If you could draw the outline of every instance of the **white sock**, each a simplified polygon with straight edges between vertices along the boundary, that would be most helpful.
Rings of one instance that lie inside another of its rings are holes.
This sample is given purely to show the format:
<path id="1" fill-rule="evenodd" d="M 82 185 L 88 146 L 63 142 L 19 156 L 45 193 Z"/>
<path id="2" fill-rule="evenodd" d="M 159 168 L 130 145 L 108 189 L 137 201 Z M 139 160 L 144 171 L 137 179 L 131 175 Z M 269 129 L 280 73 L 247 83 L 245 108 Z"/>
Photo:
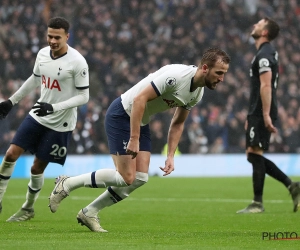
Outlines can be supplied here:
<path id="1" fill-rule="evenodd" d="M 3 160 L 0 166 L 0 201 L 2 201 L 2 199 L 7 188 L 8 183 L 14 170 L 16 162 L 7 162 Z"/>
<path id="2" fill-rule="evenodd" d="M 130 193 L 131 193 L 138 188 L 145 184 L 148 180 L 148 173 L 136 172 L 136 178 L 133 183 L 129 186 L 125 187 L 108 187 L 108 189 L 102 194 L 87 206 L 85 208 L 85 214 L 92 217 L 97 216 L 100 210 L 101 210 L 106 207 L 108 207 L 121 201 L 128 197 Z"/>
<path id="3" fill-rule="evenodd" d="M 30 182 L 29 182 L 27 191 L 26 196 L 26 200 L 24 204 L 23 203 L 22 208 L 31 209 L 32 209 L 34 204 L 38 197 L 41 189 L 44 183 L 44 174 L 40 174 L 36 175 L 31 174 Z"/>
<path id="4" fill-rule="evenodd" d="M 127 186 L 127 185 L 123 178 L 118 171 L 117 171 L 113 169 L 102 169 L 94 172 L 77 176 L 67 178 L 64 182 L 64 187 L 66 191 L 70 192 L 80 187 L 100 188 L 104 188 L 108 186 L 115 186 L 122 187 Z"/>

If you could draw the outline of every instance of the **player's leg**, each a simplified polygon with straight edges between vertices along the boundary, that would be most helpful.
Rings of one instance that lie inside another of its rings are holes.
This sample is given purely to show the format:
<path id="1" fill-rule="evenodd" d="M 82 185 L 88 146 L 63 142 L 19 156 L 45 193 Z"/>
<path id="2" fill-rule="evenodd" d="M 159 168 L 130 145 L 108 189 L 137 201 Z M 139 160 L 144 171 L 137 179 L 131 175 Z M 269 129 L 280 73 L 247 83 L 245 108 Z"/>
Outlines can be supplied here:
<path id="1" fill-rule="evenodd" d="M 265 173 L 266 173 L 264 161 L 262 154 L 258 153 L 254 150 L 252 150 L 252 151 L 248 153 L 248 161 L 252 164 L 253 170 L 252 174 L 253 192 L 254 194 L 253 201 L 261 203 L 263 202 L 263 193 L 265 178 Z"/>
<path id="2" fill-rule="evenodd" d="M 0 214 L 2 211 L 2 201 L 3 197 L 8 185 L 8 183 L 14 170 L 16 162 L 19 157 L 24 151 L 21 147 L 17 146 L 18 145 L 11 144 L 6 153 L 0 166 Z"/>
<path id="3" fill-rule="evenodd" d="M 30 180 L 27 187 L 26 200 L 18 211 L 7 220 L 9 222 L 17 222 L 29 220 L 34 217 L 34 205 L 44 184 L 44 172 L 49 162 L 57 163 L 63 165 L 66 159 L 67 151 L 69 140 L 71 136 L 72 131 L 64 132 L 58 132 L 50 129 L 38 123 L 31 117 L 30 117 L 27 122 L 29 125 L 26 132 L 32 136 L 26 139 L 32 142 L 26 146 L 27 150 L 36 155 L 33 164 L 31 168 L 31 173 Z"/>
<path id="4" fill-rule="evenodd" d="M 30 181 L 28 185 L 28 188 L 26 196 L 26 200 L 24 204 L 23 203 L 22 208 L 27 209 L 33 209 L 34 204 L 37 199 L 42 188 L 44 183 L 44 171 L 46 168 L 48 164 L 48 162 L 46 162 L 35 157 L 33 165 L 31 169 L 31 174 Z"/>
<path id="5" fill-rule="evenodd" d="M 293 211 L 296 212 L 297 212 L 300 207 L 300 182 L 292 182 L 290 186 L 289 185 L 288 189 L 291 195 L 293 203 Z"/>
<path id="6" fill-rule="evenodd" d="M 11 143 L 11 144 L 6 153 L 0 167 L 0 210 L 2 210 L 2 199 L 7 187 L 9 179 L 13 172 L 17 159 L 34 143 L 36 134 L 36 130 L 35 130 L 37 122 L 33 122 L 33 118 L 31 116 L 27 115 L 17 130 L 15 135 Z"/>
<path id="7" fill-rule="evenodd" d="M 135 176 L 131 176 L 132 180 L 126 179 L 130 183 L 126 183 L 124 179 L 120 173 L 114 169 L 100 169 L 100 170 L 72 177 L 64 176 L 60 176 L 56 179 L 55 186 L 49 197 L 49 205 L 51 212 L 55 213 L 57 210 L 60 204 L 63 199 L 70 195 L 73 190 L 83 187 L 94 188 L 104 188 L 112 185 L 115 186 L 127 186 L 131 184 Z M 135 174 L 131 170 L 132 175 Z M 127 157 L 129 160 L 130 156 Z"/>
<path id="8" fill-rule="evenodd" d="M 35 157 L 33 165 L 31 168 L 31 174 L 27 189 L 26 198 L 25 202 L 17 212 L 9 218 L 8 217 L 7 222 L 17 222 L 24 221 L 32 219 L 35 215 L 34 210 L 34 204 L 38 197 L 44 183 L 44 171 L 48 164 L 48 162 L 45 162 Z"/>
<path id="9" fill-rule="evenodd" d="M 73 177 L 61 176 L 58 181 L 56 185 L 49 198 L 49 206 L 52 213 L 56 212 L 61 201 L 68 196 L 70 192 L 80 187 L 103 188 L 109 186 L 126 186 L 132 184 L 135 178 L 136 159 L 132 159 L 132 156 L 128 155 L 113 155 L 113 159 L 116 167 L 119 171 L 114 170 L 110 169 L 104 169 L 98 170 L 94 172 Z M 98 232 L 108 232 L 100 226 L 99 219 L 96 214 L 87 214 L 88 210 L 86 209 L 81 209 L 77 216 L 78 223 L 87 226 L 91 231 Z M 127 184 L 125 180 L 128 182 Z M 123 179 L 122 174 L 124 177 Z"/>
<path id="10" fill-rule="evenodd" d="M 91 231 L 98 232 L 108 232 L 100 226 L 100 221 L 98 217 L 99 211 L 105 207 L 110 206 L 128 197 L 131 192 L 143 185 L 148 181 L 148 170 L 150 159 L 150 152 L 140 151 L 137 156 L 134 160 L 140 166 L 139 171 L 136 172 L 135 179 L 131 185 L 125 187 L 121 187 L 111 186 L 102 194 L 92 202 L 84 208 L 80 210 L 77 216 L 78 223 L 87 226 Z M 114 156 L 114 159 L 117 165 L 119 161 L 123 161 L 124 155 L 122 156 Z M 139 172 L 143 170 L 145 172 Z M 122 172 L 122 170 L 119 171 Z"/>
<path id="11" fill-rule="evenodd" d="M 244 209 L 237 211 L 237 213 L 260 213 L 264 211 L 263 202 L 263 191 L 265 179 L 266 169 L 263 154 L 264 150 L 267 150 L 268 148 L 270 137 L 270 133 L 265 129 L 263 119 L 256 117 L 248 117 L 248 127 L 246 133 L 247 159 L 252 165 L 253 170 L 252 175 L 253 192 L 254 194 L 253 202 Z"/>
<path id="12" fill-rule="evenodd" d="M 126 154 L 126 146 L 130 136 L 130 119 L 124 110 L 121 103 L 120 98 L 119 98 L 113 102 L 107 112 L 105 125 L 108 138 L 108 142 L 111 154 L 118 173 L 126 180 L 127 184 L 131 184 L 130 186 L 110 185 L 108 186 L 120 187 L 120 188 L 124 194 L 119 197 L 115 192 L 114 195 L 119 201 L 121 196 L 125 197 L 135 189 L 147 182 L 148 178 L 148 171 L 150 155 L 150 152 L 142 152 L 143 149 L 150 151 L 151 147 L 149 126 L 145 126 L 141 128 L 140 147 L 140 151 L 137 157 L 134 159 L 130 156 Z M 109 205 L 110 201 L 111 193 L 105 190 L 105 194 L 95 201 L 91 206 L 91 211 L 86 208 L 80 211 L 77 216 L 78 222 L 88 227 L 90 230 L 98 232 L 104 232 L 100 225 L 97 215 L 98 211 L 101 209 L 102 203 Z M 83 183 L 80 184 L 80 180 L 73 179 L 65 177 L 64 181 L 69 190 L 73 190 L 74 187 L 83 186 Z M 51 201 L 55 200 L 52 192 L 49 205 L 52 212 L 56 212 L 57 207 L 54 203 L 54 209 L 51 208 Z M 136 163 L 141 166 L 139 170 L 145 172 L 137 172 L 137 179 L 135 176 L 137 167 Z M 146 159 L 146 164 L 142 164 L 142 159 Z M 69 193 L 62 192 L 66 198 Z M 144 146 L 144 140 L 146 140 L 146 149 Z M 113 192 L 111 187 L 108 189 Z M 142 166 L 146 166 L 146 169 Z M 70 179 L 71 181 L 67 183 Z"/>
<path id="13" fill-rule="evenodd" d="M 291 195 L 293 203 L 293 211 L 297 213 L 299 206 L 300 208 L 300 182 L 292 182 L 292 180 L 276 166 L 277 165 L 270 160 L 264 157 L 265 164 L 266 168 L 266 173 L 270 176 L 282 183 L 289 191 Z"/>
<path id="14" fill-rule="evenodd" d="M 105 123 L 105 127 L 108 140 L 108 143 L 110 150 L 116 169 L 101 169 L 94 172 L 72 177 L 60 176 L 56 182 L 56 185 L 49 198 L 49 206 L 51 211 L 55 213 L 61 201 L 68 196 L 71 191 L 80 187 L 102 188 L 110 186 L 118 186 L 120 187 L 129 185 L 134 181 L 136 166 L 136 159 L 131 159 L 131 156 L 126 154 L 126 146 L 130 136 L 130 118 L 124 109 L 121 102 L 121 98 L 116 98 L 109 107 L 106 113 Z"/>
<path id="15" fill-rule="evenodd" d="M 137 156 L 136 162 L 137 166 L 137 170 L 136 172 L 135 179 L 132 184 L 126 187 L 109 186 L 106 191 L 91 203 L 87 206 L 84 209 L 88 215 L 92 216 L 96 216 L 99 212 L 101 210 L 106 207 L 110 206 L 119 202 L 123 200 L 129 196 L 133 191 L 147 183 L 148 179 L 148 171 L 150 160 L 150 152 L 144 151 L 140 151 Z"/>
<path id="16" fill-rule="evenodd" d="M 94 210 L 90 211 L 86 206 L 85 208 L 81 209 L 77 215 L 77 219 L 80 224 L 88 227 L 91 231 L 96 232 L 108 232 L 100 226 L 100 221 L 98 217 L 98 211 L 99 211 L 96 206 L 98 202 L 97 198 L 92 206 Z M 137 159 L 132 159 L 132 157 L 128 155 L 113 155 L 114 162 L 118 171 L 115 172 L 122 174 L 126 180 L 131 182 L 131 183 L 130 187 L 134 182 L 131 178 L 135 178 L 136 160 Z M 66 185 L 67 187 L 67 182 Z"/>
<path id="17" fill-rule="evenodd" d="M 101 233 L 102 227 L 99 228 L 99 219 L 97 215 L 103 208 L 108 207 L 121 201 L 128 197 L 133 191 L 147 183 L 148 179 L 148 173 L 150 161 L 151 149 L 150 131 L 149 124 L 145 126 L 141 127 L 140 142 L 140 151 L 135 159 L 136 167 L 135 179 L 131 185 L 125 187 L 121 187 L 111 186 L 102 194 L 91 203 L 80 211 L 77 217 L 78 221 L 84 225 L 88 226 L 91 231 L 100 231 Z M 122 160 L 123 156 L 114 155 L 113 158 L 116 166 L 119 166 L 118 161 Z M 89 218 L 90 223 L 82 223 L 82 219 L 87 219 L 85 218 Z M 123 155 L 126 153 L 124 149 L 120 151 Z M 120 173 L 123 173 L 120 168 Z"/>
<path id="18" fill-rule="evenodd" d="M 266 173 L 270 176 L 282 183 L 288 188 L 292 183 L 291 179 L 277 167 L 275 163 L 268 159 L 264 157 L 264 160 L 266 168 Z"/>
<path id="19" fill-rule="evenodd" d="M 264 209 L 262 200 L 263 192 L 265 177 L 265 169 L 264 160 L 261 154 L 255 153 L 254 152 L 256 151 L 252 150 L 251 153 L 248 153 L 248 160 L 252 165 L 253 169 L 252 176 L 252 180 L 254 197 L 252 203 L 250 204 L 244 209 L 237 211 L 237 213 L 259 213 L 264 212 Z"/>
<path id="20" fill-rule="evenodd" d="M 119 202 L 123 200 L 128 197 L 130 193 L 131 193 L 138 188 L 144 185 L 148 180 L 148 173 L 150 161 L 151 141 L 150 139 L 151 137 L 149 125 L 141 126 L 140 133 L 140 150 L 136 158 L 136 168 L 135 179 L 131 185 L 124 187 L 109 186 L 107 190 L 102 194 L 94 201 L 85 208 L 89 215 L 98 215 L 99 211 L 106 207 L 110 206 Z M 116 166 L 118 165 L 117 161 L 120 156 L 114 155 L 112 156 Z M 126 153 L 124 147 L 123 149 L 119 149 L 122 155 Z"/>

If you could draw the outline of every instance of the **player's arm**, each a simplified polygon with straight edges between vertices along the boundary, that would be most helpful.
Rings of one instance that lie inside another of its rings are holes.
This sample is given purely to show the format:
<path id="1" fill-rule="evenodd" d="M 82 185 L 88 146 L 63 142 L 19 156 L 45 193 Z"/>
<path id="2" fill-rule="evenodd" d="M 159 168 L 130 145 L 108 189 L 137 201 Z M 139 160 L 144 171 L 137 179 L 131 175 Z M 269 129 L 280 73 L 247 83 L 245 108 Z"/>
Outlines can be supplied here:
<path id="1" fill-rule="evenodd" d="M 271 85 L 272 73 L 271 71 L 267 71 L 261 74 L 260 75 L 260 81 L 261 85 L 260 88 L 260 92 L 262 103 L 262 109 L 264 121 L 266 128 L 271 132 L 276 132 L 276 129 L 272 123 L 271 117 L 270 116 L 270 112 L 272 97 L 272 87 Z"/>
<path id="2" fill-rule="evenodd" d="M 0 103 L 0 119 L 2 119 L 6 117 L 14 105 L 16 104 L 22 99 L 26 96 L 34 89 L 38 87 L 40 83 L 39 79 L 40 77 L 33 74 L 22 84 L 22 85 L 9 99 L 5 101 Z"/>
<path id="3" fill-rule="evenodd" d="M 131 155 L 134 159 L 139 151 L 139 147 L 140 127 L 141 122 L 145 109 L 146 103 L 154 99 L 158 96 L 156 92 L 151 84 L 149 84 L 146 88 L 141 91 L 138 95 L 134 97 L 130 119 L 130 139 L 128 143 L 126 152 Z"/>
<path id="4" fill-rule="evenodd" d="M 69 109 L 82 105 L 87 103 L 89 99 L 89 88 L 84 88 L 86 89 L 77 89 L 77 95 L 76 95 L 65 101 L 54 104 L 52 104 L 53 110 L 53 112 Z"/>
<path id="5" fill-rule="evenodd" d="M 164 168 L 160 167 L 161 170 L 165 172 L 164 175 L 165 176 L 171 173 L 174 169 L 174 158 L 175 152 L 177 148 L 184 128 L 184 124 L 187 117 L 190 111 L 186 109 L 181 107 L 177 107 L 174 114 L 173 118 L 172 118 L 168 134 L 167 142 L 168 148 L 167 155 L 167 159 L 165 163 L 165 167 Z"/>
<path id="6" fill-rule="evenodd" d="M 74 108 L 82 105 L 87 103 L 89 99 L 89 71 L 88 66 L 85 59 L 82 57 L 78 57 L 76 61 L 74 61 L 74 84 L 76 88 L 77 92 L 77 94 L 67 100 L 58 103 L 52 104 L 53 108 L 53 112 Z"/>
<path id="7" fill-rule="evenodd" d="M 34 89 L 40 86 L 40 77 L 33 74 L 22 84 L 22 86 L 9 98 L 14 106 L 16 104 L 26 96 Z"/>
<path id="8" fill-rule="evenodd" d="M 86 89 L 82 89 L 78 90 L 78 94 L 72 97 L 65 101 L 54 104 L 51 104 L 43 102 L 37 102 L 37 104 L 32 107 L 32 108 L 37 116 L 46 116 L 55 112 L 72 108 L 77 107 L 84 104 L 88 102 L 89 98 L 89 90 L 87 87 Z"/>

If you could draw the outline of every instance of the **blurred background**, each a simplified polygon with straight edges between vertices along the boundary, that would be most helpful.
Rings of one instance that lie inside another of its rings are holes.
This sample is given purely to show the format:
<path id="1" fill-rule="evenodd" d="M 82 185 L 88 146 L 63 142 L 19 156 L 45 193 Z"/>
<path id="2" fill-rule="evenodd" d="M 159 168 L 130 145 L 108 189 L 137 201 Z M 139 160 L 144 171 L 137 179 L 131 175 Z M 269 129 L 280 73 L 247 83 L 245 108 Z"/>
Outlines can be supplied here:
<path id="1" fill-rule="evenodd" d="M 266 15 L 277 21 L 282 29 L 280 35 L 273 43 L 279 53 L 280 69 L 278 92 L 279 111 L 278 134 L 272 136 L 269 153 L 300 153 L 299 133 L 300 115 L 299 103 L 300 99 L 299 87 L 300 63 L 300 0 L 283 1 L 277 0 L 111 0 L 67 0 L 63 1 L 53 0 L 0 0 L 0 101 L 7 100 L 32 73 L 36 55 L 39 50 L 47 45 L 46 40 L 47 22 L 50 17 L 59 16 L 67 18 L 71 25 L 69 44 L 83 54 L 89 64 L 90 76 L 90 102 L 78 109 L 78 123 L 73 135 L 69 154 L 108 154 L 108 149 L 103 123 L 106 110 L 109 104 L 118 96 L 150 73 L 167 64 L 177 63 L 198 65 L 200 57 L 205 49 L 214 46 L 222 48 L 231 56 L 232 62 L 224 81 L 214 92 L 206 88 L 203 100 L 192 110 L 186 123 L 186 127 L 179 146 L 179 154 L 201 154 L 244 153 L 245 146 L 244 123 L 246 119 L 249 97 L 249 69 L 256 50 L 252 39 L 249 35 L 253 25 Z M 40 95 L 38 89 L 17 104 L 6 119 L 0 122 L 0 155 L 5 153 L 16 130 Z M 153 117 L 150 125 L 152 134 L 153 154 L 163 154 L 169 125 L 174 109 Z"/>

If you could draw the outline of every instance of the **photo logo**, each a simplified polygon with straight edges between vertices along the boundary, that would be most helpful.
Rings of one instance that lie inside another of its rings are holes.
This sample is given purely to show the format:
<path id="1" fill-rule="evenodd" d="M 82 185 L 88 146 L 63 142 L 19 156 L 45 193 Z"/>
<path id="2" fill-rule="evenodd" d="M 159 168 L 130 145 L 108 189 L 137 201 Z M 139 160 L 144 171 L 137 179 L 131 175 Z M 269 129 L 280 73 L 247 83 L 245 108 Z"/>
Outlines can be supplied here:
<path id="1" fill-rule="evenodd" d="M 300 238 L 296 232 L 262 232 L 262 240 L 300 240 Z"/>

